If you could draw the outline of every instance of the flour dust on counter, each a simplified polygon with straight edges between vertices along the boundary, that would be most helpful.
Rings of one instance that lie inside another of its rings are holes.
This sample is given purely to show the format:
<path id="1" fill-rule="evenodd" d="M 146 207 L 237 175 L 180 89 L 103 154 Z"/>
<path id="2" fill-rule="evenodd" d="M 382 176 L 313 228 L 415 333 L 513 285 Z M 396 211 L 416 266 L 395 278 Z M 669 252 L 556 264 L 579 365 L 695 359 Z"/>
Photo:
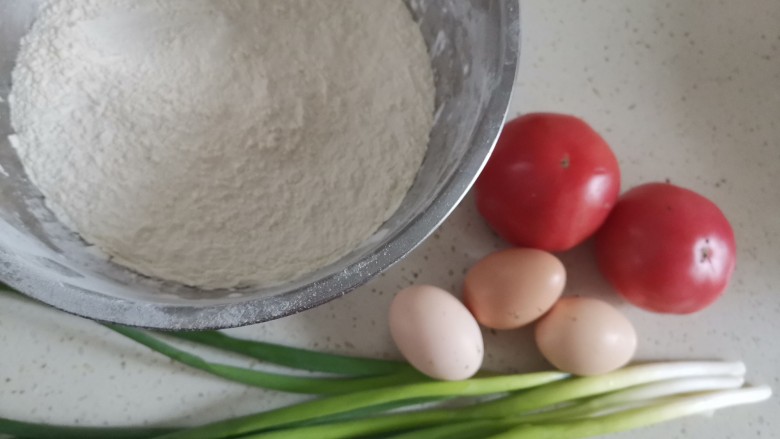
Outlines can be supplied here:
<path id="1" fill-rule="evenodd" d="M 14 73 L 10 102 L 14 145 L 26 171 L 57 218 L 119 263 L 144 274 L 208 289 L 278 284 L 334 262 L 372 235 L 400 204 L 421 165 L 433 120 L 434 85 L 430 62 L 420 30 L 402 1 L 348 0 L 340 2 L 208 0 L 134 1 L 126 0 L 62 0 L 45 2 L 29 34 L 23 40 Z"/>

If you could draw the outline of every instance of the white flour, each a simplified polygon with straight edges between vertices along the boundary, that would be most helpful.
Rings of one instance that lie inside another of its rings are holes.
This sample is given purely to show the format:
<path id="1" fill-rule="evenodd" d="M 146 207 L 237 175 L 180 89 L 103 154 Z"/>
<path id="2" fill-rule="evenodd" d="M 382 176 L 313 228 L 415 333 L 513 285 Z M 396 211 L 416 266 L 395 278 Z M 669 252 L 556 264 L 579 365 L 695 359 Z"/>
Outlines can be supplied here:
<path id="1" fill-rule="evenodd" d="M 419 30 L 401 0 L 279 1 L 217 0 L 59 0 L 50 2 L 22 43 L 10 99 L 12 122 L 19 137 L 14 142 L 25 169 L 59 219 L 122 264 L 145 274 L 209 289 L 282 282 L 335 261 L 372 234 L 394 212 L 413 181 L 425 151 L 433 113 L 433 83 L 430 62 Z"/>

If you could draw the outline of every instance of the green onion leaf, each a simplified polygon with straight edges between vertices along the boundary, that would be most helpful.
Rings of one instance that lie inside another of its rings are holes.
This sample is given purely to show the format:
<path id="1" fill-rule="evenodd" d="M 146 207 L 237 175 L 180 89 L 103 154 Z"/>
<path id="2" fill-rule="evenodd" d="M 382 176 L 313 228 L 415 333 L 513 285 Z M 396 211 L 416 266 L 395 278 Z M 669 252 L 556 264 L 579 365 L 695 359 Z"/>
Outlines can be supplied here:
<path id="1" fill-rule="evenodd" d="M 467 415 L 473 418 L 518 416 L 527 412 L 582 398 L 608 393 L 629 387 L 669 379 L 714 376 L 742 376 L 745 372 L 745 364 L 738 362 L 665 362 L 633 365 L 605 374 L 596 376 L 580 377 L 525 391 L 497 400 L 469 408 Z"/>
<path id="2" fill-rule="evenodd" d="M 92 427 L 80 427 L 47 425 L 16 421 L 0 418 L 0 436 L 5 435 L 20 439 L 103 439 L 107 438 L 118 439 L 140 439 L 149 438 L 173 432 L 175 429 L 153 428 L 114 428 Z"/>
<path id="3" fill-rule="evenodd" d="M 305 402 L 262 413 L 236 418 L 162 436 L 160 438 L 216 439 L 240 436 L 289 425 L 295 423 L 393 402 L 418 400 L 420 398 L 488 395 L 539 386 L 568 377 L 570 375 L 559 372 L 540 372 L 527 374 L 473 379 L 450 382 L 429 382 L 410 384 L 333 396 Z"/>
<path id="4" fill-rule="evenodd" d="M 153 350 L 179 362 L 208 373 L 228 380 L 266 389 L 305 394 L 339 394 L 398 385 L 398 383 L 420 382 L 430 380 L 417 371 L 411 370 L 401 371 L 388 375 L 373 377 L 342 378 L 306 377 L 273 373 L 206 361 L 199 357 L 174 347 L 142 331 L 122 326 L 106 324 L 107 327 Z"/>
<path id="5" fill-rule="evenodd" d="M 263 361 L 283 366 L 304 370 L 349 375 L 380 375 L 411 370 L 411 366 L 406 362 L 346 356 L 324 353 L 270 343 L 249 340 L 232 337 L 218 331 L 207 331 L 205 332 L 178 332 L 166 334 L 174 337 L 246 356 Z"/>
<path id="6" fill-rule="evenodd" d="M 520 425 L 510 431 L 489 437 L 492 439 L 578 439 L 627 431 L 697 414 L 704 414 L 722 408 L 739 405 L 761 402 L 771 397 L 771 388 L 760 387 L 700 393 L 694 395 L 662 399 L 658 402 L 644 407 L 622 411 L 609 415 L 561 422 Z"/>

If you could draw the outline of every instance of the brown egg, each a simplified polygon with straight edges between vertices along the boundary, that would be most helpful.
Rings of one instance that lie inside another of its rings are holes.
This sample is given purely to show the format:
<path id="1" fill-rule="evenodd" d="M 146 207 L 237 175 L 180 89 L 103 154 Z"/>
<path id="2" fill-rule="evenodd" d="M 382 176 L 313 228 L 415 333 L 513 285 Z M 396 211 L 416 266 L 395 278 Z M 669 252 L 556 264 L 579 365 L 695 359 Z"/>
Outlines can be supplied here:
<path id="1" fill-rule="evenodd" d="M 463 380 L 475 374 L 482 364 L 484 352 L 482 335 L 478 323 L 467 309 L 455 296 L 440 288 L 428 285 L 415 285 L 400 291 L 393 300 L 389 313 L 389 328 L 394 342 L 405 358 L 417 369 L 430 377 L 442 380 Z"/>
<path id="2" fill-rule="evenodd" d="M 491 254 L 472 267 L 466 275 L 464 287 L 464 302 L 474 315 L 479 323 L 492 329 L 513 329 L 529 324 L 547 312 L 559 298 L 564 288 L 566 280 L 565 268 L 558 258 L 545 251 L 527 248 L 513 248 Z"/>
<path id="3" fill-rule="evenodd" d="M 573 297 L 566 297 L 559 300 L 552 310 L 537 323 L 535 331 L 536 342 L 544 357 L 560 370 L 578 375 L 596 375 L 610 372 L 627 364 L 634 355 L 637 344 L 637 337 L 634 327 L 628 319 L 614 307 L 603 301 L 591 298 Z"/>

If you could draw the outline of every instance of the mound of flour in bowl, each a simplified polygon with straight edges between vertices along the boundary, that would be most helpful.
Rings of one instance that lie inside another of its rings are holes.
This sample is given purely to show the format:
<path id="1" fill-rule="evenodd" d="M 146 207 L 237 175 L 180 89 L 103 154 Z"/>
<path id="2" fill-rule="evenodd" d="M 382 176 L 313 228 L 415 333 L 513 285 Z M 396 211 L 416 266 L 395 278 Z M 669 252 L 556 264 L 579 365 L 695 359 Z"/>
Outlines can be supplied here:
<path id="1" fill-rule="evenodd" d="M 395 211 L 411 185 L 424 155 L 433 116 L 434 88 L 429 58 L 419 29 L 401 0 L 278 1 L 220 0 L 57 0 L 48 2 L 21 45 L 10 98 L 16 148 L 27 173 L 59 219 L 119 263 L 147 275 L 209 289 L 280 283 L 331 263 L 363 242 Z"/>

